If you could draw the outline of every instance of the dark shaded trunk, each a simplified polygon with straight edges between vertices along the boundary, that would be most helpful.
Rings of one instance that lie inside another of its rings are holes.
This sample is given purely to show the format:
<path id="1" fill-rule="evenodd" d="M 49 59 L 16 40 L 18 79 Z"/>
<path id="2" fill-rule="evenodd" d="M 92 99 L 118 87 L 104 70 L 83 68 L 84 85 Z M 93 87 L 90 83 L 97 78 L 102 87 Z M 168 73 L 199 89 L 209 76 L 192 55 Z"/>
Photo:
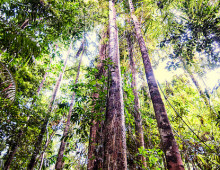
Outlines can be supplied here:
<path id="1" fill-rule="evenodd" d="M 136 141 L 137 145 L 137 149 L 140 148 L 141 148 L 145 149 L 144 138 L 143 130 L 142 125 L 142 120 L 140 110 L 140 106 L 139 102 L 137 89 L 136 82 L 136 73 L 135 64 L 133 58 L 133 47 L 130 35 L 130 33 L 128 33 L 127 36 L 128 49 L 129 53 L 130 63 L 130 67 L 132 74 L 132 79 L 131 86 L 134 96 L 134 108 L 135 128 Z M 141 162 L 146 168 L 146 159 L 143 155 L 139 155 L 138 157 L 138 161 L 142 161 Z"/>
<path id="2" fill-rule="evenodd" d="M 100 122 L 97 122 L 96 127 L 97 130 L 96 135 L 96 139 L 95 139 L 97 146 L 96 145 L 95 156 L 94 168 L 92 169 L 103 169 L 104 155 L 104 132 L 103 134 L 104 121 Z"/>
<path id="3" fill-rule="evenodd" d="M 95 156 L 96 140 L 95 142 L 96 137 L 96 133 L 97 129 L 96 124 L 97 124 L 95 120 L 94 121 L 93 119 L 92 124 L 90 127 L 90 137 L 88 151 L 88 159 L 87 170 L 93 170 L 94 168 Z"/>
<path id="4" fill-rule="evenodd" d="M 95 152 L 97 145 L 96 141 L 98 129 L 100 124 L 100 122 L 97 122 L 95 119 L 94 121 L 93 119 L 92 124 L 90 128 L 90 138 L 89 142 L 88 155 L 88 160 L 87 169 L 90 170 L 96 169 L 93 167 L 95 167 L 96 157 L 96 152 Z"/>
<path id="5" fill-rule="evenodd" d="M 18 143 L 14 143 L 16 144 L 13 144 L 10 151 L 9 152 L 8 158 L 7 159 L 4 165 L 4 170 L 9 170 L 11 164 L 15 155 L 15 154 L 17 151 L 18 145 L 19 147 Z"/>
<path id="6" fill-rule="evenodd" d="M 55 169 L 60 170 L 61 170 L 64 164 L 63 160 L 63 156 L 65 149 L 66 142 L 65 142 L 68 136 L 69 127 L 70 125 L 70 121 L 71 117 L 74 104 L 75 96 L 75 92 L 73 92 L 71 101 L 69 111 L 67 118 L 67 120 L 66 125 L 64 130 L 62 139 L 59 150 L 57 160 L 55 167 Z M 75 84 L 79 83 L 78 82 L 78 80 L 80 72 L 80 68 L 82 60 L 82 58 L 84 50 L 84 39 L 82 42 L 82 47 L 83 47 L 81 51 L 81 47 L 78 51 L 76 55 L 77 55 L 76 57 L 77 59 L 81 52 L 82 52 L 79 63 L 78 67 L 77 74 L 75 81 L 74 85 Z"/>
<path id="7" fill-rule="evenodd" d="M 103 144 L 102 133 L 102 122 L 96 120 L 96 116 L 92 122 L 92 124 L 90 127 L 90 138 L 88 152 L 88 160 L 87 169 L 90 170 L 97 169 L 101 169 L 103 164 L 102 151 L 104 149 L 101 149 Z M 105 75 L 104 64 L 103 62 L 106 58 L 106 53 L 107 44 L 104 42 L 107 37 L 107 33 L 108 32 L 104 33 L 100 41 L 99 54 L 99 56 L 100 60 L 98 66 L 97 64 L 97 68 L 99 71 L 97 75 L 96 74 L 96 79 L 100 79 L 102 75 L 107 76 Z M 99 94 L 98 93 L 94 93 L 93 96 L 93 100 L 94 106 L 94 108 L 96 104 L 96 100 L 99 98 Z M 97 110 L 94 109 L 94 115 Z"/>
<path id="8" fill-rule="evenodd" d="M 4 165 L 4 170 L 9 170 L 11 164 L 16 153 L 19 146 L 21 137 L 23 133 L 23 131 L 20 131 L 18 135 L 18 137 L 16 143 L 13 144 L 10 151 L 9 152 L 7 159 Z"/>
<path id="9" fill-rule="evenodd" d="M 113 64 L 110 67 L 110 72 L 111 76 L 109 92 L 108 103 L 106 114 L 105 127 L 104 132 L 105 136 L 104 143 L 104 162 L 103 169 L 122 170 L 127 169 L 126 143 L 125 127 L 124 108 L 122 88 L 119 52 L 118 35 L 116 21 L 116 11 L 114 5 L 114 1 L 110 0 L 109 3 L 109 57 Z"/>
<path id="10" fill-rule="evenodd" d="M 47 116 L 44 121 L 43 125 L 42 125 L 40 133 L 36 142 L 35 145 L 34 153 L 33 153 L 30 161 L 27 168 L 28 170 L 32 170 L 33 169 L 35 164 L 36 158 L 40 151 L 42 142 L 43 141 L 43 137 L 46 131 L 47 124 L 49 120 L 49 117 Z"/>
<path id="11" fill-rule="evenodd" d="M 43 139 L 44 133 L 45 135 L 47 125 L 49 121 L 50 115 L 51 111 L 52 113 L 53 104 L 55 100 L 60 85 L 63 77 L 63 74 L 65 70 L 68 58 L 72 44 L 72 42 L 71 42 L 64 64 L 62 71 L 60 74 L 55 86 L 52 97 L 50 103 L 47 116 L 45 118 L 43 125 L 42 125 L 40 133 L 36 142 L 35 145 L 34 153 L 33 153 L 30 161 L 27 168 L 28 170 L 32 170 L 33 169 L 35 164 L 36 158 L 39 153 L 40 152 Z"/>
<path id="12" fill-rule="evenodd" d="M 154 75 L 147 49 L 141 32 L 140 24 L 137 18 L 134 14 L 134 9 L 133 5 L 132 0 L 129 0 L 129 4 L 131 16 L 133 20 L 135 27 L 137 39 L 140 47 L 141 52 L 145 70 L 147 80 L 151 98 L 153 105 L 156 117 L 158 127 L 161 138 L 162 143 L 165 154 L 167 164 L 167 168 L 170 170 L 180 170 L 184 169 L 184 168 L 179 150 L 171 128 L 165 108 L 164 104 L 161 97 L 156 81 Z"/>

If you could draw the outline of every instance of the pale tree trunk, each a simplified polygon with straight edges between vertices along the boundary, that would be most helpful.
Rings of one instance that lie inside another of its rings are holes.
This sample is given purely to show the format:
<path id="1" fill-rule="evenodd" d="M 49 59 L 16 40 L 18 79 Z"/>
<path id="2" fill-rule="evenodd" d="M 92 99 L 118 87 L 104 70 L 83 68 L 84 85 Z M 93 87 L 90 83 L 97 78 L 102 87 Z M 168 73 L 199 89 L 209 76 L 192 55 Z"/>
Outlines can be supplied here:
<path id="1" fill-rule="evenodd" d="M 136 32 L 137 39 L 139 44 L 142 56 L 145 69 L 146 76 L 150 93 L 151 98 L 153 105 L 156 117 L 158 127 L 161 138 L 162 143 L 164 152 L 166 157 L 167 167 L 170 170 L 180 170 L 184 169 L 184 168 L 179 150 L 171 128 L 165 108 L 164 104 L 161 97 L 156 81 L 154 75 L 147 49 L 141 32 L 140 24 L 137 18 L 134 14 L 134 9 L 133 5 L 132 0 L 129 0 L 129 4 L 131 16 L 133 20 Z"/>
<path id="2" fill-rule="evenodd" d="M 103 133 L 101 131 L 102 126 L 102 122 L 95 120 L 95 117 L 93 121 L 92 119 L 92 124 L 90 128 L 90 136 L 88 152 L 88 160 L 87 169 L 89 170 L 98 169 L 102 168 L 102 163 L 100 159 L 100 157 L 103 157 L 99 154 L 103 151 L 99 151 L 102 149 L 99 146 L 103 144 L 99 142 L 102 142 L 102 135 L 99 133 Z M 107 38 L 107 32 L 103 34 L 101 39 L 100 41 L 99 52 L 99 56 L 100 60 L 98 66 L 97 64 L 97 68 L 99 71 L 96 77 L 96 79 L 100 79 L 103 74 L 105 77 L 105 72 L 103 62 L 106 58 L 106 50 L 107 44 L 104 43 L 105 38 Z M 96 104 L 96 100 L 99 98 L 99 94 L 98 93 L 94 93 L 93 96 L 94 106 L 94 108 Z M 97 110 L 94 110 L 94 115 L 96 111 Z"/>
<path id="3" fill-rule="evenodd" d="M 134 96 L 134 105 L 135 113 L 134 111 L 135 125 L 135 132 L 136 138 L 137 148 L 141 148 L 145 149 L 144 141 L 144 137 L 142 125 L 142 120 L 140 110 L 140 106 L 138 96 L 136 81 L 136 74 L 135 63 L 133 59 L 133 47 L 130 35 L 130 33 L 128 33 L 127 36 L 128 49 L 129 53 L 130 63 L 130 67 L 132 74 L 132 79 L 131 86 Z M 139 155 L 138 158 L 143 164 L 144 167 L 146 167 L 146 159 L 143 155 Z"/>
<path id="4" fill-rule="evenodd" d="M 50 116 L 51 111 L 52 113 L 53 104 L 55 100 L 60 85 L 63 77 L 63 74 L 65 70 L 68 58 L 68 56 L 69 56 L 72 44 L 72 41 L 69 48 L 69 49 L 67 53 L 67 57 L 66 57 L 62 71 L 59 76 L 54 89 L 52 97 L 50 103 L 47 115 L 45 118 L 43 125 L 42 125 L 40 133 L 36 142 L 35 145 L 34 153 L 33 153 L 27 169 L 30 170 L 32 170 L 33 169 L 35 164 L 36 158 L 40 151 L 42 142 L 43 141 L 43 137 L 46 131 L 46 129 Z"/>
<path id="5" fill-rule="evenodd" d="M 55 169 L 60 170 L 64 167 L 62 167 L 64 164 L 63 160 L 63 156 L 65 149 L 66 142 L 65 142 L 67 137 L 68 137 L 69 128 L 70 124 L 70 121 L 71 117 L 74 104 L 75 96 L 75 92 L 73 92 L 71 101 L 69 111 L 67 118 L 66 125 L 64 130 L 62 139 L 59 150 L 57 160 L 55 167 Z M 75 80 L 75 84 L 74 82 L 75 86 L 78 82 L 80 72 L 80 68 L 82 60 L 84 49 L 84 39 L 82 43 L 83 46 L 81 55 L 78 67 L 77 75 Z M 81 47 L 78 52 L 77 51 L 77 55 L 80 55 L 79 51 L 81 52 Z M 78 58 L 78 56 L 75 57 Z"/>
<path id="6" fill-rule="evenodd" d="M 49 65 L 44 75 L 43 79 L 40 84 L 37 91 L 37 94 L 38 96 L 42 88 L 44 83 L 46 80 L 46 79 L 50 65 L 51 65 L 53 58 L 51 57 Z M 56 44 L 56 48 L 55 52 L 56 54 L 57 48 L 58 47 Z"/>
<path id="7" fill-rule="evenodd" d="M 25 29 L 28 25 L 29 19 L 26 19 L 23 24 L 22 24 L 20 28 L 23 29 Z"/>
<path id="8" fill-rule="evenodd" d="M 37 159 L 35 163 L 36 166 L 37 163 L 39 159 L 40 161 L 40 165 L 39 170 L 41 170 L 43 164 L 43 160 L 44 158 L 45 152 L 51 141 L 55 134 L 57 130 L 58 129 L 53 129 L 53 131 L 50 136 L 48 140 L 47 138 L 47 140 L 44 147 L 43 152 L 42 150 L 41 154 Z M 62 124 L 62 118 L 61 120 L 57 126 L 57 127 L 61 126 L 59 125 Z"/>
<path id="9" fill-rule="evenodd" d="M 43 164 L 44 154 L 45 156 L 45 151 L 47 148 L 49 144 L 56 132 L 55 130 L 54 130 L 47 141 L 44 147 L 44 149 L 39 158 L 37 159 L 42 160 L 41 161 L 40 165 L 39 170 L 41 170 Z M 35 162 L 36 164 L 38 160 Z"/>
<path id="10" fill-rule="evenodd" d="M 120 65 L 119 52 L 118 35 L 116 21 L 116 11 L 114 5 L 114 1 L 110 0 L 109 3 L 109 57 L 113 64 L 110 66 L 110 70 L 111 78 L 109 92 L 107 111 L 106 112 L 105 127 L 104 134 L 105 132 L 104 149 L 104 162 L 103 169 L 119 170 L 123 170 L 127 169 L 126 143 L 125 125 L 124 110 L 123 96 L 122 89 L 121 74 Z"/>

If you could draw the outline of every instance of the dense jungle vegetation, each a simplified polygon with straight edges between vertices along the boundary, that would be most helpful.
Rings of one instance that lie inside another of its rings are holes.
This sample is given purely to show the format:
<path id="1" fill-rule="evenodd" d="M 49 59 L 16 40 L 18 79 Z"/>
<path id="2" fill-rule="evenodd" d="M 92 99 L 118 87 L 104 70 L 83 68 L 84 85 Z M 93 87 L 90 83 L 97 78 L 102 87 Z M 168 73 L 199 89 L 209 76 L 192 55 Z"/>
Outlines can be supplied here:
<path id="1" fill-rule="evenodd" d="M 178 170 L 216 170 L 220 168 L 220 2 L 216 0 L 128 0 L 124 1 L 84 0 L 0 0 L 0 167 L 4 170 L 62 169 L 115 170 L 136 169 L 157 170 L 161 169 Z"/>

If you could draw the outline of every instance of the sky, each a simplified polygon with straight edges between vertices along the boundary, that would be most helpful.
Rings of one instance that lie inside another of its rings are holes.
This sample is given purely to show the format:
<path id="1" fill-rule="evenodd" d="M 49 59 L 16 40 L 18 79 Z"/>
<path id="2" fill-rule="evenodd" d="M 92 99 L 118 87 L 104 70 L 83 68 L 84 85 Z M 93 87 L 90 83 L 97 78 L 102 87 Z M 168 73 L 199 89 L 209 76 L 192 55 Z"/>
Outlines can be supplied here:
<path id="1" fill-rule="evenodd" d="M 176 70 L 169 71 L 165 68 L 167 64 L 167 60 L 161 62 L 154 71 L 155 76 L 157 80 L 161 83 L 164 83 L 166 81 L 171 81 L 173 76 L 178 75 L 184 74 L 184 70 L 181 68 L 179 68 Z M 216 68 L 218 69 L 210 70 L 202 77 L 202 79 L 195 74 L 194 75 L 197 79 L 199 83 L 203 90 L 208 87 L 208 89 L 212 90 L 218 82 L 219 79 L 220 81 L 220 68 Z"/>

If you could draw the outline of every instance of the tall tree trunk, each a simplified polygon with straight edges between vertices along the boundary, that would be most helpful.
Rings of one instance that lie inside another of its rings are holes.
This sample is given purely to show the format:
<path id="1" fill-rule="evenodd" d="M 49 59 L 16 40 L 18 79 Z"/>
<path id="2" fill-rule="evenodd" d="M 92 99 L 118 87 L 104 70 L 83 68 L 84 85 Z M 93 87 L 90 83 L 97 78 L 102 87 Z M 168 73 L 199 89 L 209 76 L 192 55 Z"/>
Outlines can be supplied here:
<path id="1" fill-rule="evenodd" d="M 65 70 L 68 58 L 72 44 L 72 42 L 71 42 L 64 64 L 62 71 L 60 74 L 55 86 L 52 97 L 50 103 L 48 111 L 48 113 L 45 118 L 43 125 L 42 125 L 40 133 L 36 142 L 35 145 L 34 153 L 33 153 L 30 161 L 27 168 L 28 170 L 32 170 L 33 169 L 35 164 L 36 158 L 40 151 L 42 142 L 43 141 L 43 137 L 46 131 L 46 128 L 50 117 L 50 113 L 51 113 L 53 108 L 53 104 L 55 100 L 60 85 L 63 77 L 63 74 Z"/>
<path id="2" fill-rule="evenodd" d="M 95 152 L 97 144 L 96 141 L 96 137 L 100 122 L 97 122 L 95 119 L 94 121 L 93 119 L 92 124 L 90 128 L 90 138 L 89 142 L 88 155 L 88 159 L 87 170 L 93 170 L 95 165 L 96 159 L 95 154 L 96 156 Z"/>
<path id="3" fill-rule="evenodd" d="M 102 126 L 102 122 L 95 120 L 96 119 L 95 117 L 93 121 L 92 119 L 92 124 L 90 128 L 90 138 L 88 152 L 88 160 L 87 169 L 89 170 L 98 169 L 102 168 L 102 162 L 100 162 L 100 156 L 102 155 L 98 155 L 103 151 L 99 151 L 100 149 L 99 145 L 101 145 L 103 144 L 99 142 L 102 142 L 101 137 L 103 136 L 99 133 L 103 133 L 101 131 Z M 102 75 L 105 75 L 104 65 L 103 62 L 106 58 L 106 51 L 107 45 L 108 44 L 104 43 L 105 38 L 107 38 L 107 32 L 103 34 L 101 39 L 100 41 L 99 52 L 99 56 L 100 60 L 98 66 L 97 64 L 97 68 L 99 71 L 97 75 L 96 74 L 96 79 L 100 79 Z M 94 93 L 93 96 L 94 104 L 94 108 L 96 104 L 96 100 L 99 98 L 99 94 L 98 93 Z M 96 112 L 95 108 L 94 110 L 94 114 Z"/>
<path id="4" fill-rule="evenodd" d="M 111 65 L 110 69 L 111 77 L 111 81 L 109 90 L 109 94 L 107 110 L 106 115 L 105 125 L 104 156 L 104 162 L 103 169 L 110 169 L 114 170 L 118 169 L 123 170 L 127 169 L 126 143 L 125 127 L 124 108 L 122 88 L 119 52 L 118 35 L 116 21 L 116 11 L 114 5 L 114 1 L 110 0 L 109 3 L 109 57 L 113 64 Z"/>
<path id="5" fill-rule="evenodd" d="M 63 165 L 64 165 L 63 160 L 63 156 L 65 149 L 66 141 L 65 143 L 67 136 L 68 138 L 68 133 L 69 129 L 71 116 L 75 98 L 75 92 L 73 92 L 71 101 L 69 111 L 67 118 L 67 120 L 66 125 L 64 130 L 62 139 L 59 150 L 57 160 L 55 167 L 55 169 L 60 170 L 61 170 Z M 82 52 L 79 63 L 78 68 L 77 75 L 75 81 L 74 85 L 75 84 L 79 83 L 78 82 L 78 80 L 80 72 L 80 68 L 82 60 L 82 58 L 84 50 L 84 41 L 83 39 L 82 46 L 83 44 Z M 79 55 L 81 54 L 77 52 L 77 55 Z M 81 53 L 81 48 L 79 50 Z M 75 57 L 78 58 L 78 56 Z"/>
<path id="6" fill-rule="evenodd" d="M 4 170 L 9 170 L 11 164 L 16 153 L 19 146 L 21 137 L 23 133 L 23 132 L 21 129 L 18 135 L 18 137 L 16 143 L 13 144 L 10 151 L 9 152 L 7 159 L 4 165 Z"/>
<path id="7" fill-rule="evenodd" d="M 164 152 L 166 157 L 167 167 L 170 170 L 179 170 L 184 169 L 180 153 L 179 154 L 178 146 L 174 137 L 168 118 L 163 101 L 162 100 L 158 87 L 156 82 L 148 53 L 140 28 L 140 24 L 137 18 L 134 14 L 134 9 L 133 5 L 132 0 L 129 0 L 129 4 L 131 16 L 133 20 L 135 26 L 136 34 L 140 48 L 142 56 L 145 69 L 146 76 L 150 93 L 155 113 L 159 131 L 160 134 Z"/>
<path id="8" fill-rule="evenodd" d="M 135 63 L 133 59 L 133 47 L 132 42 L 130 37 L 130 33 L 128 33 L 127 36 L 128 49 L 129 53 L 130 63 L 130 67 L 132 74 L 132 79 L 131 86 L 134 96 L 134 105 L 135 113 L 134 111 L 135 125 L 135 131 L 137 146 L 137 148 L 141 148 L 145 149 L 144 141 L 144 137 L 142 125 L 142 120 L 140 111 L 140 107 L 137 90 L 136 81 L 136 74 Z M 139 161 L 140 159 L 143 164 L 145 168 L 146 166 L 146 159 L 143 155 L 139 155 L 138 158 Z"/>
<path id="9" fill-rule="evenodd" d="M 49 65 L 47 69 L 41 82 L 39 86 L 37 92 L 37 94 L 38 96 L 42 88 L 44 83 L 46 80 L 46 79 L 50 65 L 51 65 L 53 58 L 51 57 Z M 56 54 L 57 48 L 58 47 L 56 44 L 56 48 L 55 52 Z"/>
<path id="10" fill-rule="evenodd" d="M 44 145 L 44 149 L 40 156 L 38 158 L 36 162 L 34 163 L 36 164 L 39 158 L 40 161 L 41 159 L 41 161 L 40 165 L 39 170 L 41 170 L 43 164 L 44 154 L 45 156 L 45 151 L 47 148 L 52 139 L 56 132 L 55 130 L 54 130 L 47 141 L 46 142 L 45 147 Z"/>

